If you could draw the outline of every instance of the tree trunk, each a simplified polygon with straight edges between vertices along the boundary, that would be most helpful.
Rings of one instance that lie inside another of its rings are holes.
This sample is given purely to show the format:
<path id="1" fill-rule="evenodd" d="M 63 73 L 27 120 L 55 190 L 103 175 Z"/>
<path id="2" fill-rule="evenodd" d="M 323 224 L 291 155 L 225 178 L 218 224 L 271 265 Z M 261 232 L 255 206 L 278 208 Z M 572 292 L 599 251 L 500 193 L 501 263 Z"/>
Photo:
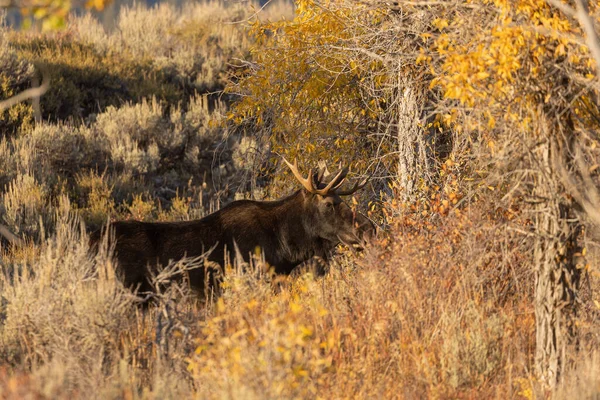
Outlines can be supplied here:
<path id="1" fill-rule="evenodd" d="M 560 195 L 561 191 L 558 177 L 554 168 L 555 152 L 561 147 L 549 139 L 536 150 L 534 160 L 540 170 L 533 189 L 536 211 L 534 221 L 537 236 L 534 248 L 534 263 L 536 275 L 535 290 L 536 342 L 535 364 L 538 377 L 551 388 L 558 382 L 567 361 L 567 349 L 576 343 L 575 321 L 577 310 L 577 294 L 579 289 L 581 270 L 576 263 L 580 260 L 581 248 L 578 244 L 581 234 L 581 226 L 574 214 L 571 205 Z"/>
<path id="2" fill-rule="evenodd" d="M 425 149 L 423 129 L 418 123 L 420 119 L 422 110 L 422 96 L 420 96 L 416 89 L 403 74 L 399 74 L 398 82 L 397 109 L 398 170 L 398 177 L 401 188 L 402 187 L 405 201 L 410 200 L 414 192 L 417 180 L 422 173 L 428 170 Z"/>

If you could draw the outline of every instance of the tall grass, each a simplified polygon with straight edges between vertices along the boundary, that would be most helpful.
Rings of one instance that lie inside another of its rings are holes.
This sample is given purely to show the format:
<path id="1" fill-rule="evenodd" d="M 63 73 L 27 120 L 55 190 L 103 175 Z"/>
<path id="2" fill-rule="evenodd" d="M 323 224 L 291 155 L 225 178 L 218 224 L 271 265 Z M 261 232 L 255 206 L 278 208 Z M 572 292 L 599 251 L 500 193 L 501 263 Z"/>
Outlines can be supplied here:
<path id="1" fill-rule="evenodd" d="M 86 234 L 69 212 L 58 216 L 55 234 L 32 247 L 28 258 L 7 254 L 2 259 L 2 300 L 0 334 L 2 364 L 9 368 L 0 383 L 2 395 L 14 389 L 18 380 L 20 395 L 40 393 L 55 398 L 70 397 L 92 392 L 103 398 L 177 396 L 207 398 L 440 398 L 477 397 L 511 398 L 544 395 L 531 373 L 534 323 L 531 305 L 532 284 L 518 247 L 506 255 L 503 249 L 515 239 L 498 220 L 488 218 L 488 210 L 479 208 L 460 216 L 450 216 L 432 232 L 414 232 L 410 225 L 399 224 L 362 256 L 342 254 L 335 258 L 326 277 L 316 279 L 309 273 L 293 278 L 268 277 L 258 268 L 228 270 L 220 298 L 205 302 L 173 290 L 146 311 L 135 307 L 135 298 L 116 278 L 109 248 L 102 247 L 98 253 L 89 251 Z M 580 379 L 577 370 L 596 365 L 594 352 L 566 374 L 565 380 Z M 565 385 L 556 394 L 559 399 L 573 394 Z M 594 393 L 583 381 L 577 384 L 582 393 Z M 596 375 L 585 373 L 585 382 L 596 382 Z M 482 235 L 494 240 L 482 242 Z"/>

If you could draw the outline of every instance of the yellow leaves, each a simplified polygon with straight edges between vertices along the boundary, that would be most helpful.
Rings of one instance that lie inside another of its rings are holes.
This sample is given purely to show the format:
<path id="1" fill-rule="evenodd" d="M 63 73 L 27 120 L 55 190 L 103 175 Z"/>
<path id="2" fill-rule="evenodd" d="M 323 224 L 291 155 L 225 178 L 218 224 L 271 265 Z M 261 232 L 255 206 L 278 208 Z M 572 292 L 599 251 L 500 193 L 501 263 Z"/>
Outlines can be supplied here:
<path id="1" fill-rule="evenodd" d="M 35 0 L 26 4 L 27 6 L 20 9 L 22 15 L 30 18 L 26 18 L 24 22 L 25 29 L 30 26 L 32 22 L 31 18 L 42 21 L 42 30 L 49 30 L 61 28 L 65 26 L 65 20 L 71 9 L 72 4 L 71 0 Z M 93 8 L 99 10 L 103 10 L 106 5 L 110 4 L 112 0 L 88 0 L 85 4 L 87 8 Z"/>
<path id="2" fill-rule="evenodd" d="M 314 330 L 310 327 L 304 325 L 300 325 L 300 336 L 304 339 L 308 339 L 312 337 L 314 333 Z"/>
<path id="3" fill-rule="evenodd" d="M 110 3 L 110 1 L 104 0 L 88 0 L 86 3 L 85 7 L 89 9 L 92 8 L 101 11 Z"/>
<path id="4" fill-rule="evenodd" d="M 444 18 L 435 18 L 433 22 L 432 23 L 433 26 L 440 30 L 442 30 L 447 27 L 449 26 L 448 20 Z"/>
<path id="5" fill-rule="evenodd" d="M 546 4 L 539 0 L 508 0 L 493 2 L 500 10 L 497 20 L 479 33 L 475 33 L 467 41 L 460 30 L 452 31 L 454 23 L 451 19 L 432 45 L 432 50 L 438 54 L 441 62 L 440 68 L 432 68 L 433 79 L 430 86 L 442 89 L 444 98 L 456 100 L 463 106 L 483 110 L 479 115 L 466 116 L 466 120 L 455 128 L 464 127 L 469 130 L 494 129 L 500 120 L 517 124 L 525 130 L 531 129 L 531 118 L 505 110 L 507 101 L 514 105 L 515 109 L 522 109 L 535 100 L 528 96 L 521 86 L 525 79 L 537 79 L 540 74 L 546 74 L 547 70 L 543 66 L 548 62 L 553 62 L 556 57 L 569 57 L 569 63 L 583 63 L 587 58 L 580 56 L 584 53 L 572 51 L 572 45 L 558 34 L 556 39 L 551 39 L 546 35 L 539 35 L 526 24 L 542 25 L 557 32 L 563 32 L 572 29 L 569 22 L 550 13 Z M 426 60 L 426 51 L 420 51 L 418 58 L 419 63 Z M 454 119 L 446 115 L 444 119 L 453 123 Z M 530 22 L 523 21 L 523 17 L 531 18 Z"/>
<path id="6" fill-rule="evenodd" d="M 519 388 L 518 395 L 521 396 L 527 400 L 531 400 L 535 398 L 533 384 L 537 379 L 533 376 L 528 378 L 522 378 L 520 377 L 515 380 Z"/>
<path id="7" fill-rule="evenodd" d="M 44 7 L 40 8 L 39 8 L 33 11 L 33 16 L 37 19 L 42 19 L 48 15 L 48 8 Z"/>
<path id="8" fill-rule="evenodd" d="M 314 0 L 296 0 L 296 9 L 295 11 L 296 15 L 296 19 L 304 19 L 312 17 L 315 13 L 315 9 L 316 5 Z"/>
<path id="9" fill-rule="evenodd" d="M 489 73 L 485 71 L 482 71 L 475 74 L 475 78 L 478 80 L 482 80 L 487 79 L 490 75 Z"/>
<path id="10" fill-rule="evenodd" d="M 446 34 L 442 34 L 437 37 L 437 38 L 434 45 L 434 49 L 441 54 L 444 54 L 449 47 L 451 42 L 450 37 Z"/>
<path id="11" fill-rule="evenodd" d="M 458 113 L 456 109 L 452 109 L 450 113 L 447 113 L 442 116 L 443 125 L 451 127 L 457 120 L 458 118 Z"/>
<path id="12" fill-rule="evenodd" d="M 416 59 L 415 62 L 418 66 L 419 65 L 423 63 L 430 62 L 432 59 L 432 57 L 427 55 L 425 52 L 425 49 L 420 49 L 419 54 Z"/>
<path id="13" fill-rule="evenodd" d="M 221 314 L 225 312 L 225 304 L 223 300 L 223 298 L 219 298 L 216 304 L 216 307 L 217 313 Z"/>
<path id="14" fill-rule="evenodd" d="M 289 303 L 289 308 L 291 312 L 295 314 L 299 313 L 302 309 L 301 305 L 293 301 Z"/>
<path id="15" fill-rule="evenodd" d="M 339 345 L 339 332 L 327 322 L 328 313 L 319 294 L 320 287 L 311 279 L 299 278 L 288 288 L 275 295 L 269 288 L 269 282 L 257 282 L 260 289 L 247 294 L 247 285 L 243 282 L 239 285 L 232 285 L 218 301 L 224 311 L 203 322 L 202 334 L 197 340 L 195 351 L 186 361 L 193 379 L 201 379 L 218 371 L 212 379 L 219 379 L 225 374 L 227 386 L 238 380 L 256 379 L 268 375 L 270 371 L 278 371 L 278 382 L 281 386 L 276 392 L 293 388 L 296 395 L 303 393 L 314 393 L 314 387 L 302 393 L 294 389 L 312 384 L 312 379 L 330 368 Z M 250 296 L 244 303 L 239 296 Z M 249 277 L 237 276 L 242 280 Z M 268 380 L 269 386 L 272 387 L 272 381 Z"/>
<path id="16" fill-rule="evenodd" d="M 488 147 L 490 150 L 492 154 L 492 156 L 495 152 L 495 142 L 493 140 L 489 140 L 488 143 Z"/>
<path id="17" fill-rule="evenodd" d="M 568 59 L 571 64 L 578 64 L 581 62 L 581 58 L 579 55 L 575 54 L 569 54 L 569 58 Z"/>
<path id="18" fill-rule="evenodd" d="M 247 303 L 246 302 L 245 308 L 248 310 L 253 310 L 258 307 L 259 304 L 258 301 L 254 298 Z"/>
<path id="19" fill-rule="evenodd" d="M 461 38 L 451 36 L 447 34 L 441 34 L 435 42 L 434 48 L 442 57 L 442 74 L 433 80 L 432 84 L 443 89 L 445 98 L 459 100 L 461 104 L 471 107 L 480 101 L 495 101 L 496 96 L 504 94 L 503 86 L 512 82 L 514 76 L 521 66 L 520 60 L 522 49 L 526 44 L 522 28 L 510 26 L 501 26 L 492 26 L 489 31 L 474 36 L 476 46 L 460 44 Z M 490 79 L 494 83 L 494 91 L 489 90 Z M 507 17 L 503 20 L 508 23 L 512 20 Z"/>
<path id="20" fill-rule="evenodd" d="M 588 58 L 585 63 L 585 66 L 590 69 L 595 71 L 596 67 L 596 63 L 594 59 L 592 58 Z"/>
<path id="21" fill-rule="evenodd" d="M 298 365 L 293 368 L 293 374 L 298 377 L 304 377 L 308 376 L 308 371 L 306 371 L 303 367 Z"/>

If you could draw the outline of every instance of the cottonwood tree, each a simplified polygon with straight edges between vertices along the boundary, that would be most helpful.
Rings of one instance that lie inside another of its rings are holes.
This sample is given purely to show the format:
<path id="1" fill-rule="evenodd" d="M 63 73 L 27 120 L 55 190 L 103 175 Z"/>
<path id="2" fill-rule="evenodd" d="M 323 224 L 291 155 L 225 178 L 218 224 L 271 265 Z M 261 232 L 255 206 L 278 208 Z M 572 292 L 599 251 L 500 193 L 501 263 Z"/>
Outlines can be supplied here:
<path id="1" fill-rule="evenodd" d="M 252 122 L 249 130 L 266 132 L 274 151 L 293 159 L 301 150 L 303 159 L 325 159 L 331 162 L 341 161 L 351 155 L 358 169 L 373 172 L 377 163 L 379 175 L 397 176 L 406 200 L 412 199 L 418 185 L 427 180 L 432 161 L 427 143 L 424 123 L 429 99 L 428 78 L 425 66 L 417 66 L 416 61 L 422 41 L 414 36 L 411 40 L 398 40 L 412 31 L 416 32 L 423 27 L 423 13 L 399 14 L 393 11 L 386 2 L 364 2 L 351 0 L 318 2 L 310 0 L 299 0 L 296 17 L 292 21 L 254 22 L 252 31 L 258 43 L 251 65 L 228 90 L 242 96 L 229 117 L 241 125 Z"/>
<path id="2" fill-rule="evenodd" d="M 500 0 L 493 2 L 473 2 L 454 8 L 455 12 L 433 20 L 439 29 L 429 49 L 424 49 L 422 59 L 435 69 L 433 85 L 443 91 L 446 107 L 458 112 L 448 113 L 447 124 L 478 139 L 490 160 L 490 172 L 497 176 L 498 187 L 504 195 L 501 200 L 511 199 L 532 215 L 530 235 L 532 239 L 535 276 L 536 349 L 535 364 L 539 378 L 552 387 L 558 380 L 567 364 L 569 351 L 577 348 L 576 321 L 583 264 L 581 240 L 585 222 L 577 211 L 580 207 L 570 186 L 564 184 L 564 176 L 578 164 L 580 144 L 592 145 L 597 139 L 599 114 L 595 84 L 595 62 L 585 42 L 581 40 L 582 28 L 543 0 Z M 593 165 L 598 159 L 597 154 L 588 152 L 587 159 Z M 477 7 L 476 18 L 466 13 L 468 7 Z"/>

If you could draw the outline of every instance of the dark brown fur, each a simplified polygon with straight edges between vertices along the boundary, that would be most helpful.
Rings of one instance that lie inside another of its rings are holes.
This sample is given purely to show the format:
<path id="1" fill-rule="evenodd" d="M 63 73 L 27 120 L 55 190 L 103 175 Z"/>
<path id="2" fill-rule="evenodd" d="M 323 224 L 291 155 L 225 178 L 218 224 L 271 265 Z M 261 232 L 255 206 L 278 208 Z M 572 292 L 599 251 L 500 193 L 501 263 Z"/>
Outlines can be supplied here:
<path id="1" fill-rule="evenodd" d="M 199 256 L 214 247 L 208 259 L 222 266 L 226 259 L 226 252 L 230 252 L 232 260 L 237 251 L 246 261 L 259 247 L 268 264 L 279 274 L 289 274 L 297 265 L 316 256 L 326 259 L 331 250 L 340 242 L 350 245 L 362 244 L 374 231 L 374 226 L 366 217 L 354 212 L 335 194 L 323 196 L 302 189 L 281 200 L 264 202 L 244 200 L 233 202 L 220 210 L 200 220 L 181 222 L 159 222 L 120 221 L 110 224 L 114 232 L 116 257 L 126 285 L 132 287 L 139 286 L 141 291 L 150 290 L 149 279 L 149 269 L 188 257 Z M 197 290 L 204 291 L 205 273 L 204 267 L 189 271 L 190 285 Z M 92 243 L 97 243 L 101 236 L 99 231 L 92 235 Z"/>

